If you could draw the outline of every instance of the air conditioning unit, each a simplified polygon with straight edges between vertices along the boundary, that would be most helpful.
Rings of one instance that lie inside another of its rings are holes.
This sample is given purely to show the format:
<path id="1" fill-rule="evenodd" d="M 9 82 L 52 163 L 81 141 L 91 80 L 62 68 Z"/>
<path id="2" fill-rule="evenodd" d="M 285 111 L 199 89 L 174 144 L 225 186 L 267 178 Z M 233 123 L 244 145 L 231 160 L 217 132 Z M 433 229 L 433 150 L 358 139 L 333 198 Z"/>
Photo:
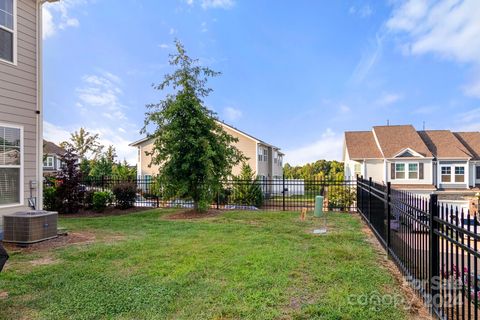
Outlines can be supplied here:
<path id="1" fill-rule="evenodd" d="M 30 244 L 50 239 L 57 237 L 57 231 L 58 213 L 56 212 L 40 211 L 27 211 L 23 212 L 19 212 L 3 216 L 3 229 L 4 227 L 3 241 L 22 244 Z"/>

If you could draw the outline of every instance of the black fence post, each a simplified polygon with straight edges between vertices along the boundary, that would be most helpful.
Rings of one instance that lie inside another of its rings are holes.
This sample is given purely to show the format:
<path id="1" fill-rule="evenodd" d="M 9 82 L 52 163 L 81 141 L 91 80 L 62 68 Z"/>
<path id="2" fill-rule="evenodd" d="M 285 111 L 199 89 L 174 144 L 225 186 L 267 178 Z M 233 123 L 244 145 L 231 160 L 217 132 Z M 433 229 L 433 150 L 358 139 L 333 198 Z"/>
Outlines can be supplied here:
<path id="1" fill-rule="evenodd" d="M 439 248 L 439 237 L 436 232 L 439 228 L 439 224 L 436 220 L 439 216 L 438 195 L 432 194 L 430 198 L 429 205 L 430 212 L 429 221 L 429 283 L 431 306 L 432 310 L 437 307 L 435 305 L 436 298 L 438 298 L 439 290 L 438 286 L 440 273 Z"/>
<path id="2" fill-rule="evenodd" d="M 391 228 L 391 182 L 387 182 L 386 188 L 385 199 L 385 210 L 387 217 L 386 239 L 387 249 L 387 254 L 389 257 L 390 253 L 390 248 Z"/>
<path id="3" fill-rule="evenodd" d="M 282 184 L 282 199 L 283 203 L 282 206 L 284 212 L 286 210 L 285 199 L 285 175 L 283 175 Z"/>
<path id="4" fill-rule="evenodd" d="M 372 179 L 370 176 L 369 180 L 368 195 L 367 205 L 368 217 L 368 221 L 371 222 L 371 205 L 372 195 L 371 197 L 372 191 Z"/>

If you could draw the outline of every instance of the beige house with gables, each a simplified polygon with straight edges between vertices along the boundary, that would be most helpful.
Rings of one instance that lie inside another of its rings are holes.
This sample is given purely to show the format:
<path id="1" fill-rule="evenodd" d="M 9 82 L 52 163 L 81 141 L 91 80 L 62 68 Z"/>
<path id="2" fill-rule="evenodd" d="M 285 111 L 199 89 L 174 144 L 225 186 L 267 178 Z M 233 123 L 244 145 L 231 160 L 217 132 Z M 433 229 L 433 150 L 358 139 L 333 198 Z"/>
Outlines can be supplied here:
<path id="1" fill-rule="evenodd" d="M 225 131 L 239 140 L 235 145 L 248 159 L 247 162 L 257 175 L 262 179 L 280 179 L 283 175 L 283 159 L 284 155 L 279 148 L 263 141 L 234 127 L 219 121 L 218 122 Z M 158 174 L 159 167 L 155 165 L 151 165 L 151 157 L 145 154 L 152 151 L 153 145 L 153 139 L 145 138 L 129 144 L 137 149 L 138 153 L 137 168 L 137 173 L 138 177 L 147 180 Z M 232 175 L 237 175 L 240 173 L 242 164 L 233 167 Z"/>

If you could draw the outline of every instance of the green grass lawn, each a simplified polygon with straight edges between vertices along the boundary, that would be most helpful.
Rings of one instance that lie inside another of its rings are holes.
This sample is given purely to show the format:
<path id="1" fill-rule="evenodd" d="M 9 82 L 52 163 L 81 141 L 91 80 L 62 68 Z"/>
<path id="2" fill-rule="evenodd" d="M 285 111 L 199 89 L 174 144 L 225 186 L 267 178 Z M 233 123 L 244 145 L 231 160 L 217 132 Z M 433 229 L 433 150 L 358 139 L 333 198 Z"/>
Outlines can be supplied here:
<path id="1" fill-rule="evenodd" d="M 8 298 L 0 299 L 0 318 L 12 319 L 262 319 L 406 319 L 408 315 L 403 307 L 390 304 L 375 304 L 361 305 L 349 303 L 348 295 L 399 294 L 394 278 L 380 265 L 378 256 L 361 230 L 361 222 L 356 215 L 334 213 L 329 216 L 329 235 L 317 236 L 308 233 L 321 222 L 312 218 L 305 222 L 299 221 L 297 212 L 229 212 L 217 217 L 191 221 L 171 221 L 164 218 L 171 210 L 154 210 L 129 215 L 99 218 L 60 219 L 61 226 L 73 232 L 83 232 L 96 235 L 96 241 L 33 253 L 14 253 L 9 262 L 6 272 L 0 275 L 0 291 L 8 291 Z M 40 259 L 47 259 L 48 264 L 32 265 Z"/>

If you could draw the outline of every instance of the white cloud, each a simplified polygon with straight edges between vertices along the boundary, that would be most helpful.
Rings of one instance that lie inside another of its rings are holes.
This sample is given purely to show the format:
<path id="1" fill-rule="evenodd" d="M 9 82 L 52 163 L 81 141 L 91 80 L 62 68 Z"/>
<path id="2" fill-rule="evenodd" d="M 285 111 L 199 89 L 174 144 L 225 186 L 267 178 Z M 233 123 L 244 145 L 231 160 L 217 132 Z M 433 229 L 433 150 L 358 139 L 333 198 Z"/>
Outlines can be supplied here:
<path id="1" fill-rule="evenodd" d="M 395 8 L 392 15 L 385 25 L 390 31 L 406 35 L 403 39 L 404 53 L 415 55 L 434 54 L 442 58 L 462 63 L 473 64 L 475 68 L 480 68 L 480 19 L 480 0 L 444 0 L 440 1 L 410 0 L 404 2 Z M 472 84 L 466 85 L 464 89 L 465 94 L 478 97 L 480 77 L 477 77 Z"/>
<path id="2" fill-rule="evenodd" d="M 464 86 L 463 89 L 464 94 L 468 96 L 473 97 L 480 98 L 480 77 L 477 77 L 479 78 L 473 81 L 469 84 Z"/>
<path id="3" fill-rule="evenodd" d="M 375 41 L 372 41 L 369 45 L 369 47 L 362 56 L 359 62 L 352 73 L 351 80 L 355 82 L 362 82 L 367 76 L 380 58 L 382 54 L 383 46 L 384 34 L 377 33 L 375 37 Z"/>
<path id="4" fill-rule="evenodd" d="M 215 8 L 228 9 L 232 8 L 235 4 L 235 0 L 185 0 L 185 1 L 188 5 L 192 6 L 196 3 L 194 2 L 200 3 L 203 9 Z"/>
<path id="5" fill-rule="evenodd" d="M 87 4 L 90 0 L 63 0 L 58 2 L 44 4 L 42 9 L 43 15 L 43 21 L 42 25 L 43 31 L 43 39 L 45 39 L 53 36 L 60 30 L 64 30 L 68 28 L 75 27 L 79 27 L 80 21 L 76 18 L 71 16 L 71 10 L 76 7 L 80 5 Z"/>
<path id="6" fill-rule="evenodd" d="M 167 49 L 171 47 L 167 44 L 163 43 L 161 44 L 159 44 L 158 47 L 162 49 Z"/>
<path id="7" fill-rule="evenodd" d="M 346 105 L 343 104 L 339 106 L 339 109 L 341 113 L 347 113 L 351 111 L 350 107 Z"/>
<path id="8" fill-rule="evenodd" d="M 377 99 L 375 103 L 378 105 L 383 106 L 385 106 L 393 104 L 400 100 L 402 97 L 401 95 L 393 93 L 385 93 Z"/>
<path id="9" fill-rule="evenodd" d="M 201 25 L 201 32 L 206 32 L 208 31 L 207 24 L 206 22 L 202 22 Z"/>
<path id="10" fill-rule="evenodd" d="M 230 121 L 234 121 L 237 120 L 243 116 L 241 115 L 243 115 L 241 110 L 231 107 L 227 107 L 223 109 L 223 114 L 226 120 Z"/>
<path id="11" fill-rule="evenodd" d="M 328 128 L 321 136 L 318 140 L 298 148 L 286 150 L 286 163 L 293 165 L 300 165 L 322 159 L 331 160 L 341 160 L 342 154 L 343 136 L 336 133 Z"/>
<path id="12" fill-rule="evenodd" d="M 349 9 L 349 13 L 352 15 L 357 15 L 362 18 L 366 18 L 372 15 L 373 14 L 373 10 L 370 6 L 370 5 L 367 4 L 358 8 L 354 6 L 351 6 Z"/>
<path id="13" fill-rule="evenodd" d="M 176 34 L 177 32 L 178 31 L 174 28 L 170 28 L 169 30 L 169 34 L 172 35 Z"/>
<path id="14" fill-rule="evenodd" d="M 78 100 L 71 109 L 71 115 L 66 125 L 47 122 L 44 125 L 44 134 L 46 139 L 49 139 L 57 143 L 69 139 L 71 132 L 77 131 L 82 127 L 92 133 L 98 133 L 100 137 L 100 141 L 104 146 L 114 145 L 120 160 L 126 159 L 132 164 L 136 164 L 136 152 L 134 148 L 127 145 L 139 137 L 138 126 L 130 121 L 125 113 L 130 109 L 122 101 L 122 79 L 116 75 L 106 71 L 102 71 L 95 74 L 85 75 L 82 79 L 82 85 L 76 89 L 77 98 Z"/>

